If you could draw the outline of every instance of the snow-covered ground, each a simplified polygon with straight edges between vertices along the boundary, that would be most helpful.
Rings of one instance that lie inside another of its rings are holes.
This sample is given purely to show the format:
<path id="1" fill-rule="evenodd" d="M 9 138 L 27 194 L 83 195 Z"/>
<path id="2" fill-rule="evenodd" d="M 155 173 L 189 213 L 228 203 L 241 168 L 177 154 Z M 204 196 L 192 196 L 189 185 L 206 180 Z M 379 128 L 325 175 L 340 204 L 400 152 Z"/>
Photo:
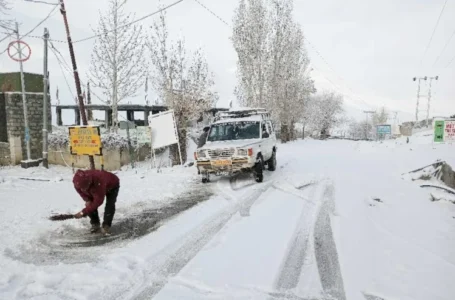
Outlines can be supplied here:
<path id="1" fill-rule="evenodd" d="M 88 220 L 48 221 L 49 214 L 80 211 L 83 204 L 71 185 L 71 169 L 53 166 L 50 170 L 10 168 L 0 169 L 0 299 L 286 299 L 386 299 L 454 299 L 455 290 L 455 205 L 449 201 L 431 201 L 430 190 L 420 188 L 419 183 L 406 173 L 442 159 L 455 167 L 454 145 L 432 145 L 429 133 L 422 132 L 411 138 L 409 145 L 402 139 L 380 143 L 333 140 L 324 141 L 310 140 L 293 142 L 279 147 L 277 172 L 267 172 L 263 183 L 258 184 L 248 177 L 231 180 L 222 178 L 203 186 L 194 167 L 164 168 L 161 174 L 144 164 L 135 169 L 128 168 L 118 172 L 121 186 L 111 238 L 92 237 L 88 232 Z"/>

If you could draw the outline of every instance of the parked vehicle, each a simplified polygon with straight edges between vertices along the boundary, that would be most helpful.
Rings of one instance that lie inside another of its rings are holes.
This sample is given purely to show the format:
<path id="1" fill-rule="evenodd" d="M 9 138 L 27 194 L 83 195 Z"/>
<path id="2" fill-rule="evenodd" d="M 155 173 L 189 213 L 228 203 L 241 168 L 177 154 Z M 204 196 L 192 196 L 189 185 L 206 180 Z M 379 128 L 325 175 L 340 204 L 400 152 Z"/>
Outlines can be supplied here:
<path id="1" fill-rule="evenodd" d="M 232 175 L 241 172 L 249 172 L 253 173 L 257 182 L 263 182 L 263 171 L 266 165 L 270 171 L 276 170 L 276 152 L 277 150 L 275 130 L 269 114 L 265 109 L 242 109 L 240 110 L 232 110 L 225 112 L 220 112 L 210 127 L 207 138 L 206 144 L 195 152 L 195 157 L 199 173 L 202 174 L 202 183 L 210 182 L 210 175 Z"/>

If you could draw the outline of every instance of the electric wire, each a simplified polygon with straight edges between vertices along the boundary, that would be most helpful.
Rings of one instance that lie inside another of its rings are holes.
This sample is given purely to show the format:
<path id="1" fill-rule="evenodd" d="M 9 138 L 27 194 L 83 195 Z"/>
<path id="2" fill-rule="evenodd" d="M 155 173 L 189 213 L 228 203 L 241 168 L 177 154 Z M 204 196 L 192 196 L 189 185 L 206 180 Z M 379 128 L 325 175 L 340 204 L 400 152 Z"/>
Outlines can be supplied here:
<path id="1" fill-rule="evenodd" d="M 448 1 L 449 0 L 445 0 L 444 4 L 439 15 L 436 23 L 433 30 L 432 34 L 431 34 L 429 42 L 428 42 L 422 57 L 420 63 L 421 66 L 423 62 L 423 61 L 428 50 L 431 44 L 435 33 L 437 29 L 442 15 L 445 9 L 446 5 Z"/>
<path id="2" fill-rule="evenodd" d="M 105 35 L 109 33 L 132 25 L 145 19 L 155 15 L 172 7 L 184 1 L 185 0 L 179 0 L 154 12 L 144 16 L 131 22 L 111 30 L 105 31 L 102 33 L 91 36 L 81 39 L 73 41 L 73 43 L 77 43 L 85 41 L 101 36 Z"/>
<path id="3" fill-rule="evenodd" d="M 24 39 L 22 38 L 26 37 L 35 30 L 42 24 L 50 18 L 55 11 L 58 6 L 55 6 L 43 20 L 42 20 L 34 27 L 25 34 L 20 37 L 20 39 Z"/>
<path id="4" fill-rule="evenodd" d="M 439 55 L 437 57 L 433 65 L 434 68 L 435 66 L 439 60 L 439 59 L 446 49 L 447 47 L 450 43 L 453 37 L 454 35 L 455 37 L 455 29 L 447 41 Z"/>
<path id="5" fill-rule="evenodd" d="M 353 95 L 349 96 L 344 93 L 340 91 L 342 90 L 336 86 L 333 82 L 320 72 L 325 79 L 329 82 L 342 94 L 354 100 L 360 101 L 366 105 L 371 108 L 373 106 L 371 105 L 362 99 L 352 96 L 356 94 L 346 83 L 346 81 L 332 68 L 328 62 L 316 48 L 309 40 L 305 35 L 304 39 L 308 44 L 322 60 L 335 75 L 340 79 Z M 231 27 L 226 21 L 198 0 L 193 0 L 206 10 L 213 15 L 227 26 Z"/>

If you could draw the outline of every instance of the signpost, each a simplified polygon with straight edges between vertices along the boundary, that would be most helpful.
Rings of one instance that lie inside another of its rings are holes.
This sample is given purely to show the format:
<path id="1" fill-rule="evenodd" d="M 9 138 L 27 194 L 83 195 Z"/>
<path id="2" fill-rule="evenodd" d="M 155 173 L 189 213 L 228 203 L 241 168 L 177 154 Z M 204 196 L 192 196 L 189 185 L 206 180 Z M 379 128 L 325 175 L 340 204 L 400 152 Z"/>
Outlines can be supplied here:
<path id="1" fill-rule="evenodd" d="M 444 141 L 449 142 L 454 142 L 455 140 L 455 120 L 445 120 L 444 133 Z"/>
<path id="2" fill-rule="evenodd" d="M 84 155 L 93 156 L 100 156 L 101 168 L 104 171 L 104 160 L 102 150 L 102 146 L 100 130 L 98 126 L 73 126 L 69 128 L 70 154 L 80 156 Z M 74 161 L 72 164 L 74 169 Z"/>
<path id="3" fill-rule="evenodd" d="M 442 120 L 437 120 L 439 121 L 435 121 L 434 130 L 434 142 L 443 142 L 444 140 L 444 121 Z"/>
<path id="4" fill-rule="evenodd" d="M 132 151 L 130 135 L 130 129 L 135 129 L 136 127 L 135 123 L 134 122 L 126 121 L 119 121 L 120 129 L 126 129 L 127 134 L 128 150 L 130 157 L 131 165 L 133 169 L 134 167 L 134 156 Z"/>
<path id="5" fill-rule="evenodd" d="M 436 120 L 434 126 L 434 137 L 433 141 L 437 143 L 451 142 L 455 142 L 455 120 L 451 119 L 447 120 Z"/>
<path id="6" fill-rule="evenodd" d="M 151 129 L 151 143 L 152 153 L 154 157 L 154 150 L 157 149 L 175 144 L 179 145 L 178 146 L 179 155 L 181 164 L 183 164 L 180 147 L 178 133 L 173 110 L 169 110 L 158 114 L 153 114 L 149 115 L 149 125 Z M 156 167 L 155 157 L 154 162 Z"/>
<path id="7" fill-rule="evenodd" d="M 30 137 L 28 117 L 28 113 L 26 95 L 24 77 L 23 67 L 23 63 L 29 59 L 31 55 L 31 47 L 20 39 L 19 30 L 19 26 L 16 21 L 16 32 L 17 40 L 12 42 L 8 46 L 8 54 L 10 58 L 19 63 L 20 67 L 21 81 L 22 96 L 23 104 L 24 122 L 25 132 L 26 152 L 27 156 L 27 161 L 30 162 L 31 158 L 31 152 Z"/>
<path id="8" fill-rule="evenodd" d="M 385 135 L 391 135 L 391 125 L 377 125 L 377 135 L 379 138 L 379 139 L 383 140 Z"/>

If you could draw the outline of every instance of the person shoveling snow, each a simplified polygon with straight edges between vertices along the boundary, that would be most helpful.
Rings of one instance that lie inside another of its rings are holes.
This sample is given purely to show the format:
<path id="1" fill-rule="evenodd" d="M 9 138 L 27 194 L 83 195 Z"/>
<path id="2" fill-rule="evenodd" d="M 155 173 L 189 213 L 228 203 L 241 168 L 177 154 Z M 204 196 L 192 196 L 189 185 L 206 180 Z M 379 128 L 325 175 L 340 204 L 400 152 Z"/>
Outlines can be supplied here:
<path id="1" fill-rule="evenodd" d="M 94 233 L 101 232 L 106 235 L 110 235 L 110 230 L 115 212 L 115 205 L 120 186 L 120 179 L 114 174 L 106 171 L 94 170 L 87 170 L 89 171 L 78 170 L 75 174 L 73 178 L 74 187 L 79 194 L 86 203 L 84 209 L 75 215 L 59 215 L 51 217 L 51 220 L 62 220 L 75 218 L 78 219 L 88 216 L 90 218 L 91 228 L 90 232 Z M 102 228 L 100 225 L 100 220 L 98 212 L 98 209 L 103 203 L 106 196 L 106 203 Z"/>
<path id="2" fill-rule="evenodd" d="M 120 179 L 114 174 L 106 171 L 96 170 L 90 170 L 86 171 L 78 170 L 73 177 L 73 183 L 76 190 L 86 203 L 86 207 L 74 216 L 77 219 L 87 216 L 89 216 L 91 225 L 91 232 L 94 233 L 101 231 L 105 234 L 109 234 L 115 212 L 115 205 L 120 186 Z M 106 203 L 102 228 L 100 228 L 100 220 L 98 212 L 98 207 L 102 205 L 102 204 L 106 196 Z"/>

